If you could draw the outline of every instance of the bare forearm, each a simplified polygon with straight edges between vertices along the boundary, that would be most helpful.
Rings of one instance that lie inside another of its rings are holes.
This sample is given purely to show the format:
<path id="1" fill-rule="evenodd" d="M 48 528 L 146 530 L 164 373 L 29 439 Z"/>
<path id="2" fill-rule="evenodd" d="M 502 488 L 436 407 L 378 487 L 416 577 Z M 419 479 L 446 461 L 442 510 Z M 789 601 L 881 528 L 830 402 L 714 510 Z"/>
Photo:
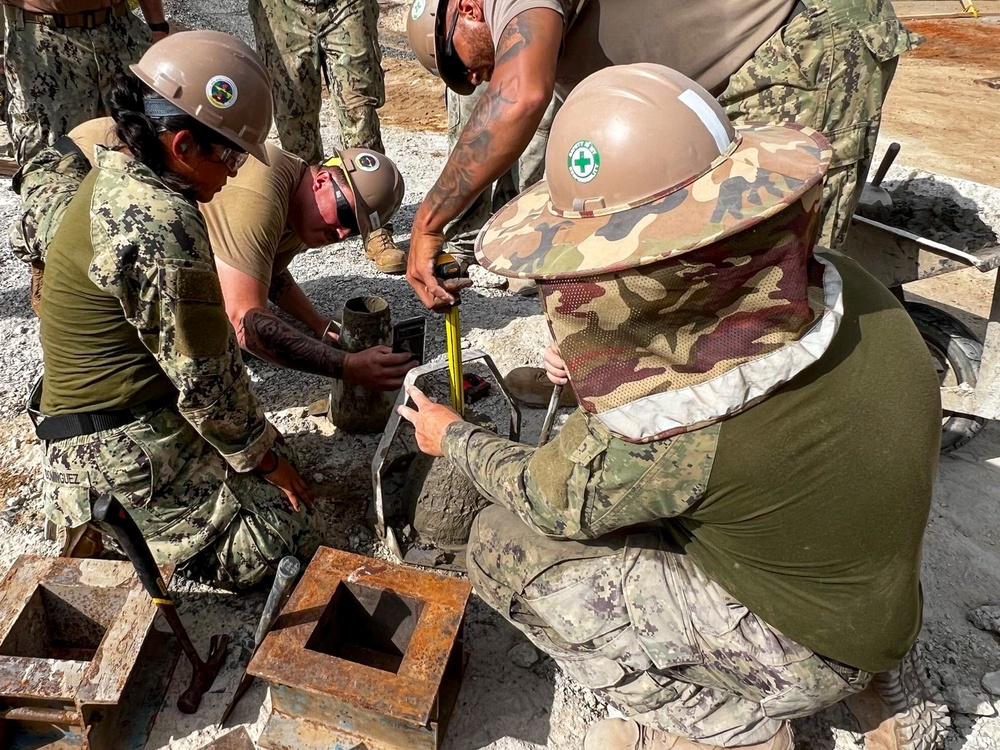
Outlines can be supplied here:
<path id="1" fill-rule="evenodd" d="M 282 310 L 306 325 L 318 335 L 322 334 L 328 323 L 328 318 L 324 317 L 313 305 L 287 269 L 278 274 L 272 279 L 268 294 L 268 298 Z"/>
<path id="2" fill-rule="evenodd" d="M 165 14 L 163 9 L 162 0 L 139 0 L 139 6 L 142 10 L 143 16 L 147 24 L 154 23 L 162 23 L 165 19 Z"/>
<path id="3" fill-rule="evenodd" d="M 260 358 L 278 365 L 305 372 L 329 377 L 342 378 L 345 356 L 344 352 L 312 338 L 282 321 L 271 312 L 263 308 L 253 308 L 245 314 L 237 331 L 239 342 L 244 349 Z"/>
<path id="4" fill-rule="evenodd" d="M 555 59 L 551 58 L 550 64 L 531 68 L 513 63 L 520 57 L 526 57 L 525 47 L 538 37 L 538 19 L 526 14 L 515 17 L 504 31 L 497 48 L 497 74 L 474 108 L 443 171 L 423 202 L 415 219 L 415 226 L 427 232 L 439 232 L 518 159 L 530 141 L 546 110 L 553 92 Z"/>

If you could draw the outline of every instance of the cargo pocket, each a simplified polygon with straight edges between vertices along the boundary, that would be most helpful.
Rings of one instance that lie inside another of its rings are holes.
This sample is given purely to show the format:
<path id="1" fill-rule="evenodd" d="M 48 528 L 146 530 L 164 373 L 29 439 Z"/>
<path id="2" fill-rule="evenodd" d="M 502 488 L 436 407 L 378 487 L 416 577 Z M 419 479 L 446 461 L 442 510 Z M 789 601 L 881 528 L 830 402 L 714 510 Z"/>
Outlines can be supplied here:
<path id="1" fill-rule="evenodd" d="M 213 267 L 209 263 L 168 259 L 161 262 L 162 275 L 161 328 L 160 348 L 162 352 L 176 351 L 180 355 L 195 358 L 221 357 L 226 351 L 231 330 L 218 278 Z"/>
<path id="2" fill-rule="evenodd" d="M 708 651 L 726 650 L 735 653 L 745 653 L 761 664 L 770 667 L 782 667 L 813 657 L 813 652 L 780 634 L 706 577 L 700 595 L 696 597 L 697 605 L 691 609 L 692 624 L 702 636 Z"/>
<path id="3" fill-rule="evenodd" d="M 904 52 L 911 50 L 923 41 L 923 37 L 908 31 L 898 19 L 893 18 L 880 21 L 861 28 L 858 31 L 866 46 L 876 59 L 883 62 L 896 58 Z"/>
<path id="4" fill-rule="evenodd" d="M 612 501 L 598 493 L 603 474 L 609 441 L 590 429 L 581 442 L 569 457 L 574 464 L 567 482 L 567 500 L 565 536 L 573 539 L 590 538 L 599 536 L 584 526 L 584 513 L 587 506 L 587 516 L 591 514 L 590 508 L 594 506 L 602 508 Z"/>
<path id="5" fill-rule="evenodd" d="M 56 525 L 67 528 L 74 528 L 88 523 L 91 519 L 91 494 L 89 478 L 85 475 L 81 475 L 81 484 L 73 484 L 57 481 L 47 478 L 43 478 L 42 485 L 42 495 L 45 517 Z"/>

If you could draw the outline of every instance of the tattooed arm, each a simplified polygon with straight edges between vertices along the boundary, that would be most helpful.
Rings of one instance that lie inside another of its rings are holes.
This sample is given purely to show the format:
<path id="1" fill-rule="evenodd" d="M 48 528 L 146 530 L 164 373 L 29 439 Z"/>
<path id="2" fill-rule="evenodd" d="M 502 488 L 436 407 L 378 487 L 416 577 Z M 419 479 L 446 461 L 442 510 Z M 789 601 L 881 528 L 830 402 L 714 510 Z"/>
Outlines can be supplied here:
<path id="1" fill-rule="evenodd" d="M 314 314 L 300 319 L 320 334 L 328 322 L 317 313 L 286 269 L 273 278 L 270 289 L 257 279 L 233 267 L 216 257 L 215 261 L 228 317 L 236 333 L 240 347 L 266 361 L 311 373 L 334 377 L 342 377 L 345 356 L 343 352 L 313 338 L 282 321 L 268 309 L 267 301 L 269 297 L 284 309 L 284 302 L 294 309 L 288 311 L 296 317 L 296 302 L 303 301 Z"/>
<path id="2" fill-rule="evenodd" d="M 494 71 L 488 88 L 476 105 L 443 171 L 419 208 L 414 220 L 406 278 L 427 307 L 454 302 L 454 298 L 433 276 L 433 261 L 443 245 L 443 232 L 446 225 L 461 214 L 475 198 L 515 162 L 530 141 L 550 101 L 554 88 L 557 61 L 564 29 L 562 16 L 551 9 L 537 8 L 517 15 L 507 26 L 500 38 L 496 51 Z"/>
<path id="3" fill-rule="evenodd" d="M 305 324 L 318 336 L 322 336 L 327 329 L 330 319 L 324 316 L 316 309 L 291 275 L 286 269 L 273 277 L 268 292 L 268 299 L 291 316 Z"/>
<path id="4" fill-rule="evenodd" d="M 407 371 L 417 364 L 406 353 L 394 354 L 389 347 L 381 346 L 354 353 L 348 353 L 313 338 L 281 320 L 267 306 L 268 296 L 284 310 L 287 303 L 294 308 L 297 294 L 311 306 L 288 272 L 279 273 L 273 280 L 270 289 L 254 278 L 237 270 L 217 257 L 215 261 L 221 285 L 227 313 L 241 348 L 268 362 L 308 373 L 337 378 L 347 377 L 354 382 L 374 390 L 392 390 L 399 387 Z M 320 334 L 326 326 L 326 319 L 320 319 L 310 326 Z"/>

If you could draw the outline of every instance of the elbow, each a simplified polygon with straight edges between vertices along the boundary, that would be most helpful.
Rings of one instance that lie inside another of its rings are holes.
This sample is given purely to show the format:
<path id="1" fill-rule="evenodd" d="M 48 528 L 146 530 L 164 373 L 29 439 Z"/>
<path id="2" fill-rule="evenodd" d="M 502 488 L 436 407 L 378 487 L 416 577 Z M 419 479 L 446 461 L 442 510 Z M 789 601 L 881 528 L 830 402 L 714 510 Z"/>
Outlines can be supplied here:
<path id="1" fill-rule="evenodd" d="M 530 122 L 536 127 L 541 121 L 552 98 L 552 87 L 540 86 L 536 84 L 527 87 L 519 101 L 520 105 L 517 115 L 519 121 Z"/>

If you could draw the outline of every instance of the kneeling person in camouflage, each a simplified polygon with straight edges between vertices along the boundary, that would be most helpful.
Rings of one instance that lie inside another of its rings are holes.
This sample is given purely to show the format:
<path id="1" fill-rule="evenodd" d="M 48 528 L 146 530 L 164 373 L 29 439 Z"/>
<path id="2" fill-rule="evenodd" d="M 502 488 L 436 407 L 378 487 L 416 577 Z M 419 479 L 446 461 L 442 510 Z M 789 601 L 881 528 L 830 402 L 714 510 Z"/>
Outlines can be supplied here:
<path id="1" fill-rule="evenodd" d="M 476 517 L 466 558 L 477 593 L 581 683 L 603 694 L 630 718 L 601 721 L 587 732 L 585 750 L 740 747 L 793 748 L 790 723 L 864 689 L 875 673 L 896 669 L 916 639 L 921 624 L 920 553 L 937 461 L 941 414 L 937 380 L 918 332 L 893 296 L 853 261 L 815 249 L 823 175 L 832 157 L 828 141 L 815 131 L 788 124 L 734 129 L 709 93 L 693 81 L 661 65 L 639 64 L 600 70 L 577 86 L 556 116 L 546 155 L 546 181 L 519 196 L 488 223 L 476 247 L 482 264 L 501 275 L 537 279 L 544 314 L 556 341 L 546 358 L 555 379 L 572 381 L 580 404 L 554 441 L 537 449 L 500 438 L 411 389 L 416 410 L 402 406 L 423 451 L 449 457 L 494 504 Z"/>
<path id="2" fill-rule="evenodd" d="M 212 30 L 172 34 L 152 47 L 132 69 L 136 78 L 119 78 L 112 86 L 109 102 L 115 126 L 114 148 L 96 148 L 93 164 L 64 210 L 47 248 L 39 314 L 45 372 L 33 406 L 45 416 L 35 428 L 43 443 L 43 496 L 48 519 L 71 529 L 92 523 L 92 505 L 106 492 L 121 502 L 139 527 L 158 563 L 173 563 L 184 576 L 233 589 L 251 588 L 273 573 L 282 555 L 310 556 L 317 546 L 309 490 L 254 391 L 226 312 L 203 217 L 196 206 L 210 201 L 251 155 L 267 162 L 264 140 L 271 125 L 271 80 L 251 48 L 233 36 Z M 233 104 L 223 109 L 212 106 L 212 97 L 229 94 Z"/>

